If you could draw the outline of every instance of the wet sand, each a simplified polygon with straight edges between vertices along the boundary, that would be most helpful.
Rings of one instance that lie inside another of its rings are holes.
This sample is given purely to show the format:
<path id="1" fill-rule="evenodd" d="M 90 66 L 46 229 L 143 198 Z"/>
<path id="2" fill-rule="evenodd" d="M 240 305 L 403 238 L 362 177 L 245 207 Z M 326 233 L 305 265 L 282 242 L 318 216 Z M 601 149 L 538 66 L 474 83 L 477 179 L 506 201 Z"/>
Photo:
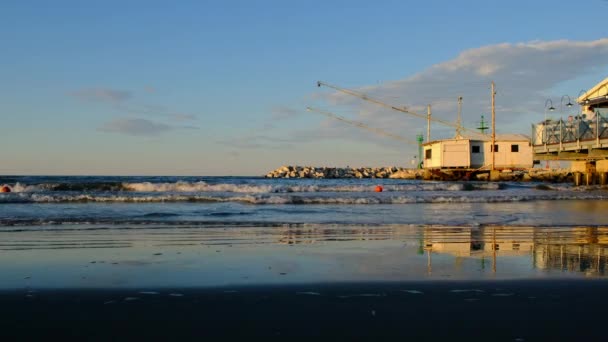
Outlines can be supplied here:
<path id="1" fill-rule="evenodd" d="M 65 340 L 115 340 L 292 339 L 452 341 L 576 341 L 605 340 L 604 309 L 608 303 L 606 269 L 608 254 L 607 227 L 487 227 L 407 226 L 350 226 L 205 228 L 164 227 L 140 229 L 22 229 L 4 232 L 0 252 L 0 337 L 1 341 L 54 339 Z"/>
<path id="2" fill-rule="evenodd" d="M 607 280 L 547 280 L 405 282 L 383 283 L 343 283 L 199 288 L 111 289 L 95 289 L 7 290 L 0 292 L 0 316 L 3 340 L 38 340 L 52 338 L 76 340 L 201 340 L 207 338 L 221 339 L 288 338 L 319 337 L 326 339 L 370 340 L 403 338 L 407 340 L 550 341 L 606 340 L 604 309 L 608 303 Z"/>

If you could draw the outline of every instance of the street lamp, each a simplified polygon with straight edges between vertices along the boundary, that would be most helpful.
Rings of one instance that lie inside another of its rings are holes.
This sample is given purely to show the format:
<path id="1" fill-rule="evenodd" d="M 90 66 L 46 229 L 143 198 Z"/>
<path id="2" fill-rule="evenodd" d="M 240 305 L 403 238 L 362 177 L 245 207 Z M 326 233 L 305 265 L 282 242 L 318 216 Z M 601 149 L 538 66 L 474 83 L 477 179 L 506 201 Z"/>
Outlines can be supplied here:
<path id="1" fill-rule="evenodd" d="M 563 116 L 563 102 L 564 98 L 566 98 L 568 99 L 568 103 L 565 105 L 569 108 L 573 106 L 573 105 L 569 96 L 568 95 L 564 95 L 561 97 L 560 104 L 560 114 L 561 112 Z"/>
<path id="2" fill-rule="evenodd" d="M 563 114 L 564 99 L 567 98 L 569 102 L 565 105 L 569 108 L 573 106 L 571 99 L 568 95 L 563 95 L 560 100 L 560 114 L 561 116 L 559 122 L 559 135 L 560 151 L 562 150 L 562 146 L 563 138 L 562 134 L 563 134 Z"/>
<path id="3" fill-rule="evenodd" d="M 545 103 L 544 118 L 544 123 L 543 121 L 544 129 L 544 137 L 545 146 L 547 143 L 547 110 L 552 111 L 556 110 L 555 109 L 553 106 L 552 101 L 551 99 L 547 99 Z M 546 106 L 549 105 L 549 107 Z"/>
<path id="4" fill-rule="evenodd" d="M 577 103 L 579 106 L 579 111 L 578 115 L 581 115 L 583 111 L 582 102 L 587 103 L 588 101 L 588 100 L 581 102 L 579 102 L 579 98 L 580 99 L 582 95 L 586 94 L 587 91 L 585 90 L 580 90 L 580 91 L 577 97 Z"/>
<path id="5" fill-rule="evenodd" d="M 581 95 L 585 94 L 587 92 L 585 91 L 587 90 L 581 89 L 577 97 L 577 99 L 581 97 Z"/>
<path id="6" fill-rule="evenodd" d="M 547 111 L 553 111 L 556 109 L 553 106 L 552 101 L 551 99 L 547 99 L 545 103 L 545 119 L 544 117 L 545 123 L 547 120 L 546 115 Z M 548 109 L 547 106 L 547 105 L 549 105 Z"/>

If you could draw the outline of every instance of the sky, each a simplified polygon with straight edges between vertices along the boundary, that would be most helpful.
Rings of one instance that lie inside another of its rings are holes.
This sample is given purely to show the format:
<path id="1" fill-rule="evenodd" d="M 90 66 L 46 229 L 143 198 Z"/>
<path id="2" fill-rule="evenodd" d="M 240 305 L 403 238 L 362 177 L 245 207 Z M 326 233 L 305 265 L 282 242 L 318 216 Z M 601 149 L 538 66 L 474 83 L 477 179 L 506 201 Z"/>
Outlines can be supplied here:
<path id="1" fill-rule="evenodd" d="M 506 1 L 498 3 L 483 1 L 230 1 L 5 1 L 0 2 L 0 174 L 21 175 L 262 175 L 283 165 L 344 166 L 410 166 L 418 146 L 379 135 L 306 110 L 309 105 L 415 141 L 417 133 L 426 135 L 426 120 L 390 110 L 316 84 L 322 81 L 369 95 L 381 101 L 424 114 L 429 103 L 434 117 L 452 122 L 456 120 L 457 98 L 463 96 L 462 113 L 464 127 L 477 128 L 481 115 L 490 118 L 490 82 L 496 82 L 496 133 L 531 133 L 531 125 L 549 117 L 568 116 L 574 110 L 563 105 L 608 76 L 608 30 L 605 24 L 606 0 L 556 1 Z M 451 127 L 432 123 L 431 139 L 448 138 L 455 134 Z M 558 110 L 546 114 L 548 99 Z"/>

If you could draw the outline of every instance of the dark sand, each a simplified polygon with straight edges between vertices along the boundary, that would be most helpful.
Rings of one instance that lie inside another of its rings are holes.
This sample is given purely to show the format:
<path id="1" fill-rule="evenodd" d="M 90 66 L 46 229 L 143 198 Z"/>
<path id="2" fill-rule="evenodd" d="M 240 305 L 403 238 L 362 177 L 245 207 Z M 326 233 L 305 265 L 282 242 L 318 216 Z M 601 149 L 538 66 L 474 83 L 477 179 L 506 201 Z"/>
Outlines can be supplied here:
<path id="1" fill-rule="evenodd" d="M 424 340 L 463 341 L 596 341 L 608 339 L 605 311 L 608 306 L 608 281 L 587 279 L 575 280 L 558 280 L 545 279 L 524 281 L 462 281 L 328 284 L 173 289 L 119 289 L 8 290 L 0 292 L 1 341 L 54 339 L 89 340 L 159 340 L 276 339 L 310 337 L 328 340 L 393 340 L 420 341 Z"/>

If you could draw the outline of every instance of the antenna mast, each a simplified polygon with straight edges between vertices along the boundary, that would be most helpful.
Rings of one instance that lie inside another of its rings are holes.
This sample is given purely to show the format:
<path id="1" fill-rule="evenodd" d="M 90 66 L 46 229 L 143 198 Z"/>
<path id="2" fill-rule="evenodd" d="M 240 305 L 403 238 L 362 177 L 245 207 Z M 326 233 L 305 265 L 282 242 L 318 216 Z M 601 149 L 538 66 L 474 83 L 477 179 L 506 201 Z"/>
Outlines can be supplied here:
<path id="1" fill-rule="evenodd" d="M 458 139 L 462 137 L 462 132 L 461 117 L 462 103 L 463 97 L 461 96 L 459 97 L 458 98 L 458 112 L 456 126 L 456 138 Z"/>
<path id="2" fill-rule="evenodd" d="M 492 163 L 491 170 L 495 170 L 495 146 L 496 148 L 495 141 L 495 93 L 496 95 L 495 88 L 495 84 L 492 80 L 491 87 L 491 103 L 492 125 L 492 143 L 491 147 L 492 155 Z"/>
<path id="3" fill-rule="evenodd" d="M 427 142 L 430 142 L 431 121 L 431 106 L 432 105 L 428 104 L 427 109 Z"/>

